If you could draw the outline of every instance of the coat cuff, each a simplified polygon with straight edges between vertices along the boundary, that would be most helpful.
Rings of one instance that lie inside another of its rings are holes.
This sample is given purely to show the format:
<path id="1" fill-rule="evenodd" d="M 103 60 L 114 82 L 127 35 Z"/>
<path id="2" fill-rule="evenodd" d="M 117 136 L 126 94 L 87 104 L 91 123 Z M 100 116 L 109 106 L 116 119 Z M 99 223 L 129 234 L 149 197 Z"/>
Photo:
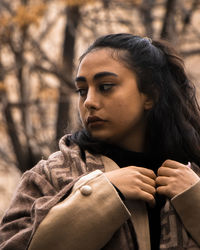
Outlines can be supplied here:
<path id="1" fill-rule="evenodd" d="M 200 247 L 200 223 L 199 225 L 200 219 L 200 181 L 198 181 L 198 182 L 188 189 L 182 193 L 174 197 L 171 201 L 174 207 L 186 229 L 190 234 L 192 237 L 198 244 Z"/>
<path id="2" fill-rule="evenodd" d="M 55 249 L 59 250 L 70 249 L 78 250 L 85 249 L 90 250 L 100 249 L 107 243 L 118 228 L 131 216 L 128 210 L 120 198 L 117 192 L 113 186 L 103 173 L 99 169 L 93 172 L 80 178 L 74 186 L 71 194 L 64 200 L 53 207 L 41 223 L 32 240 L 29 249 L 32 250 Z"/>

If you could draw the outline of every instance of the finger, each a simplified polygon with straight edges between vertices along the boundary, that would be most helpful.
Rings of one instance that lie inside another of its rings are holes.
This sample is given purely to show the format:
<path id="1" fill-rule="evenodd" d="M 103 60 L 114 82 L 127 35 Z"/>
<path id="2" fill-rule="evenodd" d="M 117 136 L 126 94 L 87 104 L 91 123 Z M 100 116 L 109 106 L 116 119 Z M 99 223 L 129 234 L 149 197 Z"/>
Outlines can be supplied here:
<path id="1" fill-rule="evenodd" d="M 164 186 L 168 184 L 169 182 L 169 178 L 164 176 L 160 176 L 156 178 L 156 185 L 159 186 Z"/>
<path id="2" fill-rule="evenodd" d="M 155 187 L 153 187 L 150 185 L 143 183 L 142 183 L 140 188 L 142 188 L 140 189 L 148 193 L 153 195 L 154 197 L 156 192 L 156 191 Z"/>
<path id="3" fill-rule="evenodd" d="M 147 176 L 152 179 L 156 179 L 156 177 L 155 173 L 151 170 L 146 168 L 140 167 L 134 167 L 132 168 L 136 169 L 141 173 L 146 176 Z"/>
<path id="4" fill-rule="evenodd" d="M 150 207 L 154 207 L 156 203 L 154 196 L 150 194 L 145 192 L 144 190 L 141 194 L 141 196 L 142 200 L 148 203 Z"/>
<path id="5" fill-rule="evenodd" d="M 157 187 L 156 192 L 160 195 L 161 195 L 171 198 L 173 196 L 170 192 L 168 186 L 167 185 L 165 186 L 161 186 Z"/>
<path id="6" fill-rule="evenodd" d="M 167 161 L 163 162 L 162 166 L 174 169 L 176 169 L 182 166 L 186 166 L 185 165 L 179 162 L 172 160 L 165 160 Z"/>
<path id="7" fill-rule="evenodd" d="M 167 177 L 172 176 L 175 174 L 175 170 L 177 169 L 173 169 L 168 167 L 162 167 L 164 166 L 160 167 L 157 171 L 157 176 L 169 176 Z"/>
<path id="8" fill-rule="evenodd" d="M 147 184 L 153 187 L 155 187 L 156 186 L 155 179 L 153 179 L 144 175 L 141 175 L 141 180 L 142 182 Z"/>
<path id="9" fill-rule="evenodd" d="M 176 162 L 171 164 L 173 165 L 170 165 L 167 163 L 166 165 L 165 163 L 158 169 L 157 174 L 159 176 L 173 176 L 177 175 L 179 170 L 183 171 L 184 169 L 186 170 L 191 168 L 191 164 L 189 161 L 189 163 L 185 165 L 181 163 L 169 160 L 167 161 L 174 162 Z M 175 164 L 174 166 L 173 164 Z"/>

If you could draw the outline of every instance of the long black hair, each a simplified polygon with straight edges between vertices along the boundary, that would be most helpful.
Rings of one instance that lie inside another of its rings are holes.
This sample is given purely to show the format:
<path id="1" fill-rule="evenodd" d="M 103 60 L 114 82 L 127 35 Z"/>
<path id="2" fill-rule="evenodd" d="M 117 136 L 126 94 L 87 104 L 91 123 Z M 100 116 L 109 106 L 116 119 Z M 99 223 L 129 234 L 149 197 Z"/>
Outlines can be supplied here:
<path id="1" fill-rule="evenodd" d="M 150 153 L 156 153 L 164 155 L 167 158 L 184 161 L 194 161 L 200 164 L 200 109 L 196 98 L 195 87 L 189 79 L 185 71 L 183 61 L 171 45 L 165 41 L 153 41 L 149 38 L 136 36 L 124 32 L 119 34 L 111 34 L 100 37 L 91 45 L 81 57 L 80 61 L 89 53 L 96 49 L 107 48 L 111 48 L 115 57 L 136 74 L 139 90 L 143 93 L 154 99 L 154 106 L 149 112 L 147 119 L 146 140 L 146 146 L 145 150 Z M 83 148 L 100 154 L 103 147 L 102 143 L 95 140 L 91 137 L 87 131 L 84 129 L 73 134 L 70 139 Z"/>

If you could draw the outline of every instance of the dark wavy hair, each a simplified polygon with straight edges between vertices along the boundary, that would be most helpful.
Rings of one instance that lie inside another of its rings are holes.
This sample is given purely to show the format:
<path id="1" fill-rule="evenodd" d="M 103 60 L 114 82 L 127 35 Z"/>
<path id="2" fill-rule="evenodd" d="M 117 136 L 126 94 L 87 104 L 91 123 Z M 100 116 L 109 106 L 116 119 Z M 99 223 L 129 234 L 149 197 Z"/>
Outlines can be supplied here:
<path id="1" fill-rule="evenodd" d="M 139 89 L 142 93 L 146 94 L 154 99 L 154 106 L 150 111 L 147 118 L 146 141 L 146 151 L 150 153 L 156 153 L 164 155 L 166 158 L 170 158 L 175 160 L 200 162 L 200 109 L 196 97 L 195 88 L 189 79 L 185 71 L 183 61 L 171 45 L 166 41 L 159 40 L 157 41 L 125 33 L 111 34 L 100 37 L 91 45 L 81 57 L 80 61 L 89 53 L 96 49 L 107 48 L 111 48 L 113 52 L 113 56 L 123 63 L 136 74 Z M 82 130 L 73 134 L 70 139 L 79 145 L 82 149 L 86 149 L 96 153 L 101 153 L 104 144 L 95 140 L 90 136 L 86 130 Z"/>

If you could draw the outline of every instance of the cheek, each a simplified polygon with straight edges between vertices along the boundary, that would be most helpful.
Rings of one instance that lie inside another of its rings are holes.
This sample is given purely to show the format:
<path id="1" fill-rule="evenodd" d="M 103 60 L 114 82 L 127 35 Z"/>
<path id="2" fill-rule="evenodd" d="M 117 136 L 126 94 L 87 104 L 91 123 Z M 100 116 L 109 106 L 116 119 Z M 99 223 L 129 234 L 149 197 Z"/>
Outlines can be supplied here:
<path id="1" fill-rule="evenodd" d="M 124 121 L 128 120 L 128 121 L 133 119 L 135 120 L 140 119 L 143 115 L 144 111 L 143 107 L 140 103 L 136 102 L 133 102 L 133 100 L 128 100 L 130 101 L 123 102 L 119 102 L 115 105 L 111 111 L 113 118 L 117 119 L 120 124 Z"/>
<path id="2" fill-rule="evenodd" d="M 115 115 L 119 114 L 123 116 L 125 116 L 129 114 L 133 110 L 132 105 L 130 102 L 125 101 L 121 101 L 121 102 L 116 100 L 116 101 L 112 108 L 113 115 Z M 120 118 L 119 116 L 118 118 Z"/>
<path id="3" fill-rule="evenodd" d="M 130 118 L 130 107 L 124 103 L 122 102 L 118 102 L 118 103 L 114 105 L 114 106 L 110 108 L 109 112 L 111 117 L 112 117 L 113 122 L 115 122 L 117 126 L 123 126 L 124 122 L 126 121 L 129 116 Z"/>
<path id="4" fill-rule="evenodd" d="M 78 108 L 78 110 L 82 123 L 84 123 L 85 109 L 84 109 L 82 104 L 79 103 Z"/>

